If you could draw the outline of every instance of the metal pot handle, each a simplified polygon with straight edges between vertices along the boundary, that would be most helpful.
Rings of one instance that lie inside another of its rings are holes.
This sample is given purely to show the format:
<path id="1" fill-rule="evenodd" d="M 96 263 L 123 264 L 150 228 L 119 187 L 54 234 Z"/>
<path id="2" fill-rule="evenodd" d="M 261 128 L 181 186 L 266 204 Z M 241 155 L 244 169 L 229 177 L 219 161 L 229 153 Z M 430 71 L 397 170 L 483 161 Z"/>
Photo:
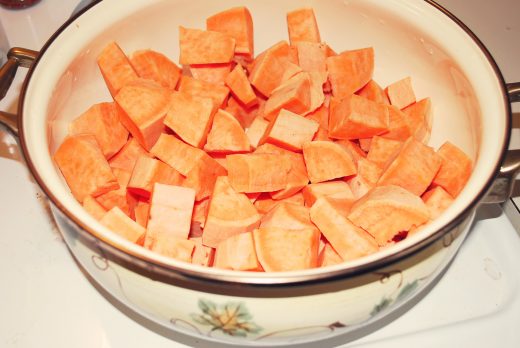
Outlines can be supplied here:
<path id="1" fill-rule="evenodd" d="M 28 49 L 16 47 L 12 47 L 7 54 L 7 61 L 0 69 L 0 100 L 4 98 L 10 87 L 16 74 L 18 67 L 22 67 L 29 68 L 37 57 L 39 52 Z M 18 128 L 17 115 L 12 114 L 0 111 L 0 123 L 4 124 L 14 135 L 18 136 Z"/>
<path id="2" fill-rule="evenodd" d="M 512 196 L 516 176 L 520 173 L 520 149 L 513 150 L 508 150 L 506 154 L 499 172 L 493 184 L 484 198 L 482 203 L 502 203 Z M 520 102 L 520 82 L 512 83 L 506 85 L 507 92 L 511 103 Z"/>

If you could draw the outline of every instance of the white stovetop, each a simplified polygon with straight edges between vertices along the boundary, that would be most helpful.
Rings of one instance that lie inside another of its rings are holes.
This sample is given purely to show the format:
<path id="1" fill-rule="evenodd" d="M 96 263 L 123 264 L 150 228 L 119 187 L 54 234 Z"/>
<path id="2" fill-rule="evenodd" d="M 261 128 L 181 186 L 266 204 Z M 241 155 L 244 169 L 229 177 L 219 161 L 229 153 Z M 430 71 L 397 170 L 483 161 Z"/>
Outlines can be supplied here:
<path id="1" fill-rule="evenodd" d="M 45 199 L 34 183 L 20 159 L 15 139 L 0 128 L 0 347 L 68 347 L 153 347 L 216 346 L 187 337 L 168 332 L 124 308 L 96 287 L 74 262 L 53 223 L 46 206 Z M 520 343 L 520 288 L 520 238 L 499 206 L 485 206 L 478 211 L 476 223 L 457 257 L 444 276 L 429 293 L 411 308 L 407 308 L 394 317 L 361 333 L 357 341 L 344 337 L 326 342 L 328 346 L 393 347 L 517 347 Z M 439 2 L 459 16 L 481 39 L 493 53 L 508 82 L 520 81 L 520 16 L 520 0 L 440 0 Z M 0 20 L 12 45 L 38 49 L 69 15 L 80 1 L 76 0 L 42 0 L 40 4 L 28 10 L 10 11 L 0 8 Z M 15 112 L 18 93 L 23 79 L 23 72 L 15 80 L 15 86 L 0 104 L 0 110 Z M 515 132 L 512 146 L 520 149 L 520 136 Z M 512 109 L 519 113 L 520 107 L 516 104 Z"/>

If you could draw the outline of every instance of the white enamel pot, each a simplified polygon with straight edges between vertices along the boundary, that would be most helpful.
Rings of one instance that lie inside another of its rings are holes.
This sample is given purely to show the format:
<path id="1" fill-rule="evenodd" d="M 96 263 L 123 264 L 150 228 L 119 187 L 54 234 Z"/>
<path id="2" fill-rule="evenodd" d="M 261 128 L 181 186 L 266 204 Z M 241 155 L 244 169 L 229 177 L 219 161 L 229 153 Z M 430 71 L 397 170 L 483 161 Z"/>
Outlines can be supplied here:
<path id="1" fill-rule="evenodd" d="M 433 127 L 430 145 L 436 148 L 448 140 L 459 146 L 474 159 L 474 171 L 466 187 L 446 212 L 422 230 L 391 247 L 364 258 L 337 266 L 286 273 L 252 273 L 203 268 L 162 257 L 120 238 L 89 216 L 73 198 L 50 157 L 66 134 L 67 124 L 91 104 L 111 100 L 96 63 L 96 57 L 108 42 L 114 40 L 128 53 L 147 47 L 159 51 L 178 61 L 178 25 L 204 29 L 205 17 L 233 6 L 246 5 L 252 13 L 255 27 L 255 49 L 256 53 L 287 37 L 285 13 L 302 6 L 299 0 L 225 0 L 219 1 L 187 0 L 105 0 L 91 5 L 60 28 L 39 53 L 20 49 L 11 50 L 8 63 L 2 69 L 1 87 L 5 91 L 17 65 L 31 66 L 20 99 L 19 115 L 13 117 L 1 113 L 1 120 L 18 134 L 29 169 L 49 199 L 54 216 L 68 246 L 80 265 L 109 293 L 129 308 L 169 329 L 214 341 L 247 345 L 298 344 L 352 333 L 390 314 L 428 288 L 450 263 L 470 228 L 476 208 L 484 201 L 502 202 L 510 193 L 511 180 L 520 164 L 518 152 L 507 152 L 511 121 L 510 102 L 520 99 L 519 84 L 506 85 L 493 59 L 477 38 L 461 22 L 433 2 L 418 0 L 309 0 L 304 5 L 314 7 L 322 39 L 337 51 L 374 46 L 376 59 L 375 80 L 383 86 L 410 75 L 418 98 L 431 97 L 433 105 Z"/>

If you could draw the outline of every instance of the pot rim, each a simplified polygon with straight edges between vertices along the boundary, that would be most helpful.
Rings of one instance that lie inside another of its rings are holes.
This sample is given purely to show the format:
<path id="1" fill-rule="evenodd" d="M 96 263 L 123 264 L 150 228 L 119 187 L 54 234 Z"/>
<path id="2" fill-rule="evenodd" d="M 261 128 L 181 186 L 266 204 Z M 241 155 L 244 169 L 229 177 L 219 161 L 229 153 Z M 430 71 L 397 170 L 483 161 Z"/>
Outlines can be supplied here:
<path id="1" fill-rule="evenodd" d="M 34 63 L 29 70 L 22 87 L 19 102 L 19 135 L 22 151 L 29 169 L 38 184 L 56 207 L 76 226 L 79 233 L 89 235 L 95 238 L 102 250 L 111 254 L 115 252 L 127 257 L 131 261 L 136 258 L 147 265 L 148 270 L 155 270 L 163 275 L 167 274 L 174 279 L 197 283 L 204 283 L 209 282 L 230 286 L 236 285 L 240 287 L 262 287 L 266 286 L 285 287 L 329 282 L 369 273 L 384 266 L 393 264 L 421 251 L 434 243 L 462 223 L 465 218 L 472 213 L 491 186 L 498 172 L 506 154 L 510 138 L 512 118 L 505 80 L 490 52 L 480 40 L 464 23 L 442 6 L 431 0 L 423 1 L 447 17 L 466 33 L 469 39 L 473 40 L 485 58 L 497 79 L 499 83 L 505 114 L 505 123 L 502 146 L 499 157 L 495 164 L 491 175 L 481 187 L 480 191 L 475 194 L 470 204 L 465 207 L 450 221 L 426 237 L 407 247 L 379 258 L 350 266 L 330 266 L 324 269 L 293 272 L 279 272 L 260 275 L 253 272 L 228 271 L 224 270 L 219 273 L 207 272 L 207 267 L 199 266 L 189 267 L 183 266 L 183 262 L 176 262 L 164 257 L 155 255 L 151 257 L 145 252 L 139 253 L 117 245 L 118 243 L 100 234 L 93 228 L 79 219 L 76 215 L 55 196 L 40 174 L 30 155 L 23 125 L 27 117 L 24 117 L 24 107 L 27 89 L 32 75 L 46 51 L 65 29 L 84 13 L 102 1 L 96 0 L 74 15 L 55 32 L 44 45 Z"/>

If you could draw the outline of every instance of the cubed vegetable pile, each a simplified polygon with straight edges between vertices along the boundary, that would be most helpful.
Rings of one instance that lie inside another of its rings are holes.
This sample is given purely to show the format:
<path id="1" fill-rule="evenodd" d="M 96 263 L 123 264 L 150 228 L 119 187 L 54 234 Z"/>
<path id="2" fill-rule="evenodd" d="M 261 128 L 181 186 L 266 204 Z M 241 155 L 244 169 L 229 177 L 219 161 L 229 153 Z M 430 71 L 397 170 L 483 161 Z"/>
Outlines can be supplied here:
<path id="1" fill-rule="evenodd" d="M 372 47 L 336 52 L 322 41 L 313 9 L 303 8 L 287 13 L 289 41 L 281 40 L 255 56 L 252 17 L 247 7 L 235 7 L 207 17 L 205 29 L 179 27 L 180 56 L 177 65 L 171 58 L 151 49 L 139 50 L 127 56 L 116 42 L 109 42 L 98 57 L 99 68 L 113 99 L 93 105 L 70 123 L 68 135 L 54 154 L 54 159 L 72 193 L 88 212 L 111 230 L 132 242 L 163 255 L 194 264 L 243 271 L 289 271 L 337 264 L 368 255 L 401 240 L 441 214 L 462 191 L 472 171 L 472 160 L 458 147 L 448 141 L 436 150 L 428 145 L 432 123 L 431 100 L 427 97 L 417 101 L 410 76 L 382 88 L 373 78 L 375 53 Z"/>

